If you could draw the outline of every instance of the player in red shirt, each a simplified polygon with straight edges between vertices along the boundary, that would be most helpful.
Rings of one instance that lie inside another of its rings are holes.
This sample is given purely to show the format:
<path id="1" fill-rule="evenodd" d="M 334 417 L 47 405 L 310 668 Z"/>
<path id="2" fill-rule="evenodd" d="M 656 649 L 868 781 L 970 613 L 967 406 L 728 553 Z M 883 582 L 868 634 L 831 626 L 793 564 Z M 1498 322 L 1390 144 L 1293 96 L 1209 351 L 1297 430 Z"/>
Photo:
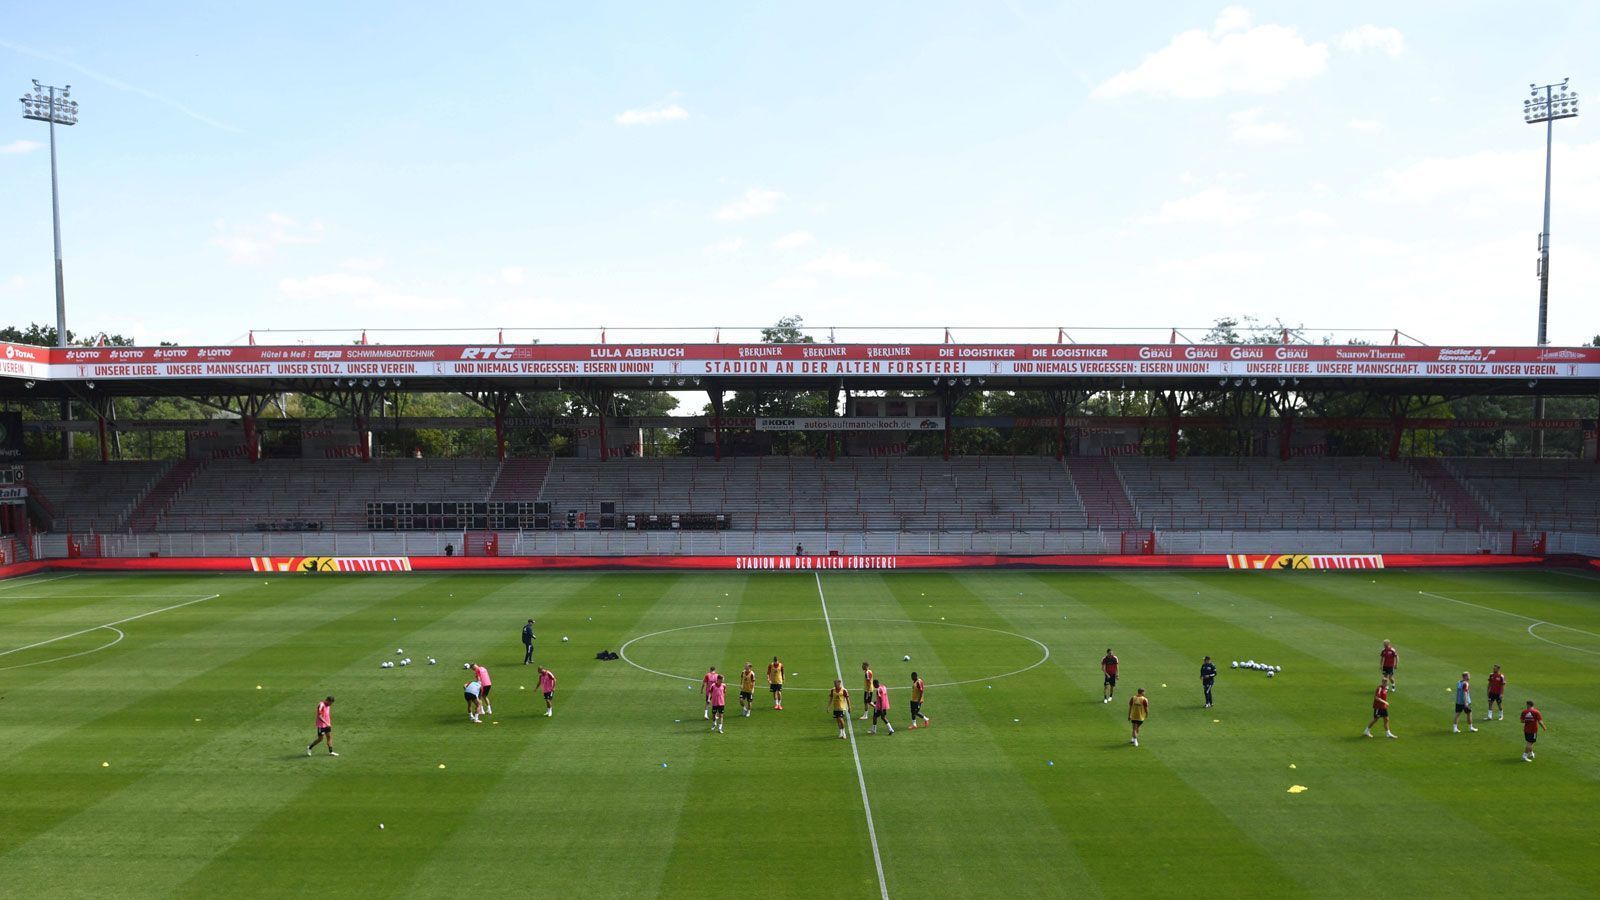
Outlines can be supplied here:
<path id="1" fill-rule="evenodd" d="M 1529 700 L 1519 717 L 1523 725 L 1525 742 L 1523 761 L 1531 762 L 1535 758 L 1534 746 L 1537 740 L 1537 732 L 1545 727 L 1542 715 L 1535 706 L 1533 701 Z"/>
<path id="2" fill-rule="evenodd" d="M 1373 737 L 1371 729 L 1381 718 L 1384 722 L 1387 738 L 1396 738 L 1389 726 L 1389 703 L 1388 699 L 1389 687 L 1386 682 L 1380 681 L 1373 698 L 1373 717 L 1369 724 L 1364 730 L 1364 737 Z"/>
<path id="3" fill-rule="evenodd" d="M 315 721 L 317 736 L 306 748 L 306 755 L 311 757 L 313 748 L 319 743 L 325 740 L 328 748 L 329 755 L 336 757 L 340 755 L 333 750 L 331 716 L 331 707 L 336 700 L 331 694 L 317 705 Z"/>
<path id="4" fill-rule="evenodd" d="M 1390 690 L 1398 688 L 1394 676 L 1397 667 L 1398 655 L 1390 640 L 1385 639 L 1380 654 L 1381 670 L 1384 682 Z"/>
<path id="5" fill-rule="evenodd" d="M 1105 656 L 1101 662 L 1101 667 L 1104 677 L 1103 703 L 1110 703 L 1114 696 L 1114 690 L 1117 682 L 1119 661 L 1110 648 L 1108 648 Z"/>
<path id="6" fill-rule="evenodd" d="M 1494 665 L 1492 673 L 1488 677 L 1488 705 L 1487 720 L 1493 720 L 1495 708 L 1500 708 L 1500 719 L 1504 721 L 1503 697 L 1506 681 L 1505 677 L 1501 672 L 1501 665 Z"/>

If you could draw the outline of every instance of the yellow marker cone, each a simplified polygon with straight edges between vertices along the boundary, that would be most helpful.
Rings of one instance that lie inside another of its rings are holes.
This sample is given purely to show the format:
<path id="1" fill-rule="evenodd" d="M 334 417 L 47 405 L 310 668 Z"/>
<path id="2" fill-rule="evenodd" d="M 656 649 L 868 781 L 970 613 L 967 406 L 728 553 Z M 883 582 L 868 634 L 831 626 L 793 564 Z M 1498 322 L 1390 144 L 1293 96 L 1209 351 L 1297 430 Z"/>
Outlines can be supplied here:
<path id="1" fill-rule="evenodd" d="M 441 763 L 437 765 L 439 769 L 445 769 L 446 765 L 442 763 Z"/>
<path id="2" fill-rule="evenodd" d="M 1309 789 L 1305 786 L 1301 785 L 1294 785 L 1288 788 L 1287 793 L 1296 794 L 1304 792 Z"/>
<path id="3" fill-rule="evenodd" d="M 1289 766 L 1290 769 L 1297 769 L 1296 765 L 1291 763 Z"/>
<path id="4" fill-rule="evenodd" d="M 109 767 L 109 762 L 105 761 L 104 760 L 101 764 L 103 768 Z"/>

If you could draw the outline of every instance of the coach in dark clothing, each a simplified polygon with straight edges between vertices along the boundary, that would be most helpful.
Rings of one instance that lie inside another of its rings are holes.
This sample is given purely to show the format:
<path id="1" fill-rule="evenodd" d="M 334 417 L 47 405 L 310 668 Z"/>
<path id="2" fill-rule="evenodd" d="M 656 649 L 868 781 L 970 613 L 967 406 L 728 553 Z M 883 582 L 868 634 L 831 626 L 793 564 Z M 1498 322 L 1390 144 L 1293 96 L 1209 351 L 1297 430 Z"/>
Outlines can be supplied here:
<path id="1" fill-rule="evenodd" d="M 536 637 L 533 630 L 534 621 L 530 618 L 522 629 L 522 640 L 525 646 L 525 655 L 523 665 L 533 664 L 533 643 Z"/>
<path id="2" fill-rule="evenodd" d="M 1210 709 L 1213 705 L 1213 687 L 1217 670 L 1215 665 L 1209 656 L 1205 656 L 1200 671 L 1205 700 L 1204 707 Z"/>

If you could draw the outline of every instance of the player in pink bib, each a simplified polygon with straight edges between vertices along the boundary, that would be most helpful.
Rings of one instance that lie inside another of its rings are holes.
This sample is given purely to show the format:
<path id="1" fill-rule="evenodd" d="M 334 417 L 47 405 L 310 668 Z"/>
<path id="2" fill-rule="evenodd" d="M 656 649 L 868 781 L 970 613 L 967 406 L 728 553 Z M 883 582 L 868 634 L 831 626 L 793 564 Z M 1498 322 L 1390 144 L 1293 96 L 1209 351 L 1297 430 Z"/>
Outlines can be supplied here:
<path id="1" fill-rule="evenodd" d="M 315 717 L 316 737 L 306 748 L 306 755 L 311 757 L 313 748 L 320 742 L 326 740 L 329 755 L 337 757 L 338 753 L 334 751 L 332 740 L 331 707 L 336 700 L 331 694 L 318 704 Z"/>
<path id="2" fill-rule="evenodd" d="M 710 689 L 709 700 L 711 707 L 713 725 L 712 730 L 722 734 L 725 708 L 726 686 L 723 677 L 719 674 Z"/>
<path id="3" fill-rule="evenodd" d="M 881 718 L 888 731 L 891 736 L 895 732 L 889 720 L 890 703 L 888 686 L 883 684 L 875 678 L 873 684 L 875 697 L 872 712 L 872 719 L 868 734 L 875 734 L 878 722 Z"/>
<path id="4" fill-rule="evenodd" d="M 711 695 L 714 686 L 719 677 L 715 666 L 711 666 L 702 678 L 702 686 L 705 699 L 704 718 L 711 719 L 711 713 L 710 709 L 712 705 Z"/>
<path id="5" fill-rule="evenodd" d="M 543 695 L 547 708 L 545 713 L 547 717 L 553 716 L 553 695 L 557 681 L 556 676 L 548 669 L 541 666 L 539 670 L 539 688 Z"/>
<path id="6" fill-rule="evenodd" d="M 486 714 L 492 714 L 492 705 L 490 699 L 492 681 L 487 668 L 474 663 L 473 668 L 476 679 L 480 687 L 479 693 L 481 710 Z"/>

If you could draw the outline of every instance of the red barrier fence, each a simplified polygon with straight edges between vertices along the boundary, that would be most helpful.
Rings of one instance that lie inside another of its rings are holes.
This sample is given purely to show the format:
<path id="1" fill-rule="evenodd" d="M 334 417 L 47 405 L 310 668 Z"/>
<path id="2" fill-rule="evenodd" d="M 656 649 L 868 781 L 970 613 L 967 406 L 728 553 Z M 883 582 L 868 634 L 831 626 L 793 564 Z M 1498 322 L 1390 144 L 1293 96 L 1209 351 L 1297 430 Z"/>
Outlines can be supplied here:
<path id="1" fill-rule="evenodd" d="M 1332 570 L 1393 568 L 1561 566 L 1600 572 L 1600 560 L 1576 556 L 1519 556 L 1476 554 L 1358 554 L 1034 555 L 968 555 L 682 556 L 368 557 L 322 557 L 308 556 L 252 557 L 84 558 L 27 562 L 0 568 L 0 579 L 51 570 L 110 572 L 152 571 L 224 573 L 243 572 L 290 574 L 390 573 L 412 571 L 505 572 L 564 570 L 712 570 L 762 572 L 876 571 L 987 568 L 1066 569 L 1103 568 L 1164 569 Z"/>

